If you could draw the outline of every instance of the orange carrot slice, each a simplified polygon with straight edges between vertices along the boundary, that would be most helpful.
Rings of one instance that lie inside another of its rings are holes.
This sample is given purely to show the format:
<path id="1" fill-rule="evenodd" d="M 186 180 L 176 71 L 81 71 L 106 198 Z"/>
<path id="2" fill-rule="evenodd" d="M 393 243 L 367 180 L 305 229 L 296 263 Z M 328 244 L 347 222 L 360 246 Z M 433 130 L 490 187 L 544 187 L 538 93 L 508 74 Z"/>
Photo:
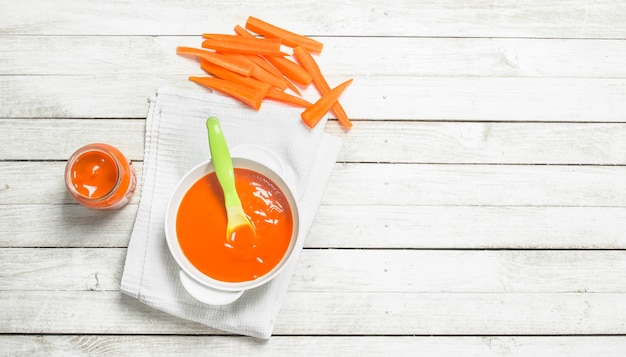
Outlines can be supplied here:
<path id="1" fill-rule="evenodd" d="M 264 69 L 258 66 L 256 66 L 253 71 L 251 76 L 261 81 L 269 84 L 279 89 L 284 91 L 288 87 L 288 83 L 285 79 L 277 77 L 273 75 Z"/>
<path id="2" fill-rule="evenodd" d="M 239 84 L 249 87 L 258 91 L 265 97 L 268 93 L 272 87 L 271 85 L 260 81 L 254 78 L 242 76 L 236 73 L 227 70 L 222 67 L 213 64 L 203 59 L 201 61 L 201 68 L 207 72 L 217 77 Z"/>
<path id="3" fill-rule="evenodd" d="M 330 87 L 320 69 L 317 63 L 310 53 L 303 47 L 299 46 L 294 49 L 294 56 L 304 69 L 311 74 L 313 83 L 322 96 L 330 91 Z M 335 102 L 331 108 L 337 117 L 339 123 L 346 129 L 352 128 L 352 123 L 345 112 L 342 106 L 339 102 Z"/>
<path id="4" fill-rule="evenodd" d="M 288 104 L 300 107 L 307 108 L 312 105 L 310 102 L 300 97 L 289 94 L 274 87 L 272 87 L 266 96 L 267 99 L 271 99 Z"/>
<path id="5" fill-rule="evenodd" d="M 272 64 L 268 62 L 265 56 L 251 55 L 246 56 L 257 65 L 277 78 L 274 82 L 280 85 L 275 85 L 282 90 L 285 90 L 285 88 L 290 88 L 295 94 L 301 95 L 300 91 L 297 88 L 291 81 L 284 79 L 283 74 L 276 68 Z M 264 75 L 268 75 L 265 72 Z"/>
<path id="6" fill-rule="evenodd" d="M 249 87 L 222 79 L 211 77 L 204 77 L 190 76 L 188 79 L 199 84 L 229 95 L 256 110 L 259 110 L 262 102 L 263 96 L 260 92 Z"/>
<path id="7" fill-rule="evenodd" d="M 249 55 L 248 58 L 258 66 L 264 69 L 268 72 L 277 77 L 282 77 L 282 73 L 272 65 L 268 62 L 264 56 L 253 55 Z"/>
<path id="8" fill-rule="evenodd" d="M 212 63 L 244 76 L 249 77 L 252 73 L 254 69 L 254 64 L 234 58 L 230 58 L 226 56 L 208 50 L 183 46 L 179 46 L 176 50 L 177 54 L 184 55 L 190 55 L 202 58 Z"/>
<path id="9" fill-rule="evenodd" d="M 250 76 L 261 81 L 269 84 L 282 90 L 285 90 L 288 86 L 288 81 L 281 76 L 277 77 L 270 73 L 262 67 L 256 64 L 253 59 L 253 56 L 247 56 L 243 54 L 233 53 L 225 53 L 226 56 L 236 58 L 239 60 L 248 62 L 253 66 L 253 70 Z"/>
<path id="10" fill-rule="evenodd" d="M 276 68 L 286 77 L 292 81 L 307 86 L 312 82 L 312 76 L 303 67 L 296 63 L 288 59 L 283 57 L 273 56 L 264 56 L 267 60 L 269 62 Z"/>
<path id="11" fill-rule="evenodd" d="M 281 41 L 278 39 L 247 38 L 240 36 L 206 34 L 202 36 L 212 36 L 205 39 L 202 43 L 202 47 L 221 52 L 230 52 L 254 54 L 259 54 L 277 56 L 285 56 L 287 54 L 280 51 L 281 47 Z"/>
<path id="12" fill-rule="evenodd" d="M 287 46 L 292 47 L 302 46 L 311 52 L 316 53 L 320 53 L 323 47 L 322 43 L 311 38 L 298 34 L 294 33 L 261 20 L 252 16 L 249 16 L 244 27 L 251 31 L 269 38 L 277 38 L 281 39 L 282 43 Z"/>
<path id="13" fill-rule="evenodd" d="M 239 25 L 236 25 L 234 29 L 235 33 L 240 36 L 245 37 L 252 38 L 255 36 L 253 35 L 245 29 Z"/>
<path id="14" fill-rule="evenodd" d="M 252 60 L 256 64 L 261 67 L 275 76 L 279 78 L 283 78 L 283 74 L 267 60 L 266 56 L 260 55 L 256 56 L 248 55 L 248 58 Z M 248 38 L 255 37 L 249 32 L 237 24 L 234 29 L 235 33 L 240 36 Z M 302 95 L 301 94 L 297 87 L 290 81 L 286 81 L 288 88 L 298 95 Z"/>
<path id="15" fill-rule="evenodd" d="M 304 123 L 311 128 L 313 128 L 337 101 L 345 89 L 351 84 L 353 80 L 349 79 L 331 90 L 325 94 L 317 101 L 307 108 L 301 113 L 301 117 Z"/>

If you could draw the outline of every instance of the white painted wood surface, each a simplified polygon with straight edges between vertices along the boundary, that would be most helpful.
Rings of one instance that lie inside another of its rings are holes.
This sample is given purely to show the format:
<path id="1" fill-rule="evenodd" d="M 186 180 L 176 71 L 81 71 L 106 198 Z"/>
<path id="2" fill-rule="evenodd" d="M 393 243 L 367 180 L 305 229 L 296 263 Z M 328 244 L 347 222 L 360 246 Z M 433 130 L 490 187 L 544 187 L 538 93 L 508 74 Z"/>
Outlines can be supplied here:
<path id="1" fill-rule="evenodd" d="M 211 355 L 308 356 L 312 355 L 623 356 L 626 352 L 626 33 L 626 3 L 611 0 L 522 2 L 518 1 L 339 1 L 325 2 L 283 1 L 56 1 L 26 0 L 0 2 L 0 302 L 0 355 Z M 141 177 L 147 100 L 161 84 L 202 90 L 186 81 L 187 74 L 199 73 L 196 64 L 173 53 L 178 44 L 196 45 L 202 32 L 228 32 L 250 14 L 315 37 L 326 44 L 319 62 L 332 82 L 355 78 L 342 100 L 355 125 L 346 133 L 332 120 L 325 129 L 345 141 L 308 238 L 272 338 L 265 342 L 229 335 L 152 310 L 119 293 L 121 272 L 142 186 L 129 206 L 114 212 L 88 211 L 70 201 L 63 187 L 62 172 L 67 157 L 85 142 L 104 141 L 119 147 L 135 162 Z"/>

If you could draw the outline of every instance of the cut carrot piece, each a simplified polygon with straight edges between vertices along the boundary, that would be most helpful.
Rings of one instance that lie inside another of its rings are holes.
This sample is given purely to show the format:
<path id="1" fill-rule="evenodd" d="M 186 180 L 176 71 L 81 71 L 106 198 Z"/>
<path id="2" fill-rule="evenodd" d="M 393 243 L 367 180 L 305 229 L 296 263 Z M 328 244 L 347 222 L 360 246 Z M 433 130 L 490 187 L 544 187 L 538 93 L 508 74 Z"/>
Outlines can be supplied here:
<path id="1" fill-rule="evenodd" d="M 292 91 L 298 95 L 301 95 L 301 93 L 298 89 L 290 80 L 286 80 L 288 88 L 292 90 Z"/>
<path id="2" fill-rule="evenodd" d="M 281 43 L 279 39 L 246 38 L 242 36 L 222 35 L 208 38 L 202 42 L 202 47 L 221 52 L 230 52 L 267 55 L 278 56 L 285 56 L 287 54 L 280 51 L 281 47 Z"/>
<path id="3" fill-rule="evenodd" d="M 292 47 L 302 46 L 311 52 L 316 53 L 320 53 L 323 47 L 322 43 L 313 39 L 297 34 L 276 26 L 254 17 L 249 16 L 244 27 L 251 31 L 269 38 L 277 38 L 281 39 L 282 43 L 287 46 Z"/>
<path id="4" fill-rule="evenodd" d="M 189 80 L 229 95 L 256 110 L 259 110 L 264 96 L 258 91 L 243 85 L 231 82 L 227 80 L 211 77 L 204 77 L 190 76 Z"/>
<path id="5" fill-rule="evenodd" d="M 252 73 L 255 67 L 252 63 L 233 58 L 228 57 L 208 50 L 183 46 L 179 46 L 176 50 L 177 54 L 184 55 L 190 55 L 202 58 L 214 64 L 225 68 L 233 72 L 249 77 Z"/>
<path id="6" fill-rule="evenodd" d="M 239 25 L 236 25 L 234 29 L 235 33 L 240 36 L 245 37 L 252 38 L 255 36 L 253 35 L 245 29 Z"/>
<path id="7" fill-rule="evenodd" d="M 276 87 L 284 91 L 288 86 L 287 80 L 282 77 L 277 77 L 267 71 L 263 68 L 257 65 L 252 58 L 253 56 L 236 53 L 224 53 L 225 56 L 235 58 L 239 61 L 245 61 L 254 67 L 250 77 L 252 77 Z"/>
<path id="8" fill-rule="evenodd" d="M 275 76 L 279 78 L 283 78 L 283 74 L 267 60 L 266 56 L 260 55 L 257 56 L 249 55 L 247 56 L 256 64 L 261 67 Z M 234 31 L 240 36 L 249 38 L 254 36 L 249 32 L 245 29 L 238 25 L 235 25 Z M 297 87 L 288 79 L 286 82 L 289 89 L 298 95 L 302 95 L 301 94 Z"/>
<path id="9" fill-rule="evenodd" d="M 316 88 L 317 88 L 321 95 L 324 95 L 330 91 L 330 87 L 320 69 L 317 63 L 313 57 L 304 47 L 299 46 L 294 49 L 294 56 L 304 69 L 306 69 L 312 77 L 312 81 Z M 342 106 L 338 101 L 331 108 L 337 117 L 338 121 L 344 128 L 349 129 L 353 125 Z"/>
<path id="10" fill-rule="evenodd" d="M 207 72 L 215 76 L 229 81 L 247 86 L 258 91 L 265 97 L 268 93 L 272 87 L 271 85 L 260 81 L 254 78 L 242 76 L 236 73 L 227 70 L 222 67 L 213 64 L 203 59 L 201 61 L 201 68 Z"/>
<path id="11" fill-rule="evenodd" d="M 276 68 L 286 77 L 292 81 L 306 86 L 310 84 L 312 80 L 312 76 L 303 67 L 296 63 L 288 59 L 283 57 L 273 56 L 264 56 L 267 60 L 269 62 Z"/>
<path id="12" fill-rule="evenodd" d="M 248 58 L 258 66 L 264 69 L 272 74 L 277 77 L 282 77 L 282 73 L 272 65 L 268 62 L 264 56 L 253 55 L 249 55 Z"/>
<path id="13" fill-rule="evenodd" d="M 350 85 L 353 80 L 349 79 L 331 90 L 325 94 L 317 101 L 310 106 L 301 113 L 301 118 L 306 125 L 313 128 L 338 100 L 345 89 Z"/>
<path id="14" fill-rule="evenodd" d="M 301 95 L 300 91 L 297 88 L 293 83 L 285 79 L 284 78 L 281 72 L 270 63 L 267 60 L 265 56 L 250 55 L 246 56 L 257 65 L 266 71 L 278 78 L 275 83 L 280 84 L 275 86 L 283 90 L 287 88 L 291 89 L 295 94 Z"/>
<path id="15" fill-rule="evenodd" d="M 280 77 L 280 78 L 275 76 L 259 66 L 256 66 L 253 70 L 251 76 L 261 81 L 269 84 L 279 89 L 284 91 L 288 86 L 288 82 L 284 78 Z"/>
<path id="16" fill-rule="evenodd" d="M 272 87 L 266 96 L 266 98 L 271 99 L 295 106 L 307 108 L 312 105 L 310 102 L 300 97 L 289 94 L 274 87 Z"/>

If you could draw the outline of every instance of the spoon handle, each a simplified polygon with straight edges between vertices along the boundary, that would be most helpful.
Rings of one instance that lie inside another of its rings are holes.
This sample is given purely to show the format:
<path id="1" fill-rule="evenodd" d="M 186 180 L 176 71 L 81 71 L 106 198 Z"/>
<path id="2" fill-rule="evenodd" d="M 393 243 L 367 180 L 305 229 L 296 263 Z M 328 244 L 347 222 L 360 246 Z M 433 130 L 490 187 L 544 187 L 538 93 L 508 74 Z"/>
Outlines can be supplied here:
<path id="1" fill-rule="evenodd" d="M 223 190 L 226 208 L 241 205 L 241 203 L 236 190 L 234 176 L 234 171 L 231 156 L 227 145 L 218 119 L 214 117 L 209 117 L 206 122 L 208 133 L 210 151 L 213 163 L 218 180 Z"/>

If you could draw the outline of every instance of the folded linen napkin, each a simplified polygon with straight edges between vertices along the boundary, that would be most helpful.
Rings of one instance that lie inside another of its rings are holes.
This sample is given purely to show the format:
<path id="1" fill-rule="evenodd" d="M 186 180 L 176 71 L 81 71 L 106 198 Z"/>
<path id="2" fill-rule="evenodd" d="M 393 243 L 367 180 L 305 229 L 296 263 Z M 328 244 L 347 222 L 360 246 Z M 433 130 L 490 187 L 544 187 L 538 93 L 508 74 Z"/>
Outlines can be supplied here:
<path id="1" fill-rule="evenodd" d="M 185 91 L 174 88 L 161 88 L 151 100 L 146 125 L 145 149 L 143 169 L 143 186 L 137 215 L 129 244 L 121 284 L 121 291 L 152 307 L 184 319 L 195 321 L 223 331 L 265 339 L 270 337 L 291 277 L 296 267 L 304 239 L 312 222 L 341 145 L 341 140 L 324 132 L 325 121 L 312 130 L 304 126 L 299 119 L 300 110 L 269 102 L 260 111 L 255 112 L 233 100 L 216 94 Z M 190 169 L 210 157 L 205 122 L 210 115 L 218 117 L 229 147 L 234 148 L 240 145 L 251 144 L 264 146 L 280 156 L 292 170 L 292 189 L 299 205 L 301 230 L 294 258 L 275 279 L 260 287 L 247 291 L 235 302 L 222 306 L 205 305 L 190 296 L 179 281 L 178 267 L 168 249 L 164 232 L 165 209 L 171 193 L 180 178 Z"/>

